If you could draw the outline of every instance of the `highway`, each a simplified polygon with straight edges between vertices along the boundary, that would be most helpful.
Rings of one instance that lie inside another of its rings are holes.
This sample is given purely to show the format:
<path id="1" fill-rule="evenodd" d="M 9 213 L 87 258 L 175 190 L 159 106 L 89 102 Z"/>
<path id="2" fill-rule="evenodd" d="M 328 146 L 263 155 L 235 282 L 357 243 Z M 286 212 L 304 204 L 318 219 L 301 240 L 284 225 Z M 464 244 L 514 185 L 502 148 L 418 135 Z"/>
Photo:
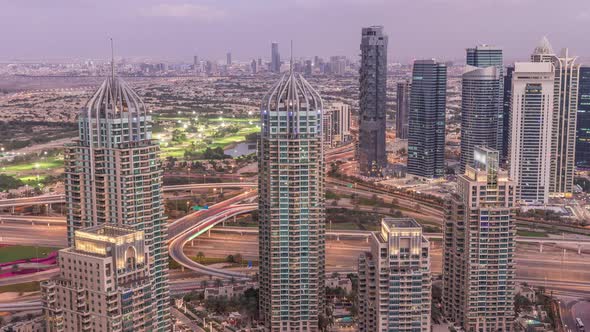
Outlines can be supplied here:
<path id="1" fill-rule="evenodd" d="M 242 213 L 254 211 L 257 207 L 257 204 L 245 204 L 243 205 L 234 205 L 230 206 L 214 207 L 213 214 L 192 225 L 189 229 L 180 233 L 175 237 L 173 237 L 169 245 L 169 253 L 172 258 L 181 265 L 186 268 L 196 272 L 218 277 L 226 278 L 245 279 L 249 279 L 250 277 L 242 273 L 228 271 L 223 269 L 216 269 L 198 263 L 194 261 L 185 254 L 184 249 L 185 244 L 212 228 L 212 227 L 226 219 Z"/>

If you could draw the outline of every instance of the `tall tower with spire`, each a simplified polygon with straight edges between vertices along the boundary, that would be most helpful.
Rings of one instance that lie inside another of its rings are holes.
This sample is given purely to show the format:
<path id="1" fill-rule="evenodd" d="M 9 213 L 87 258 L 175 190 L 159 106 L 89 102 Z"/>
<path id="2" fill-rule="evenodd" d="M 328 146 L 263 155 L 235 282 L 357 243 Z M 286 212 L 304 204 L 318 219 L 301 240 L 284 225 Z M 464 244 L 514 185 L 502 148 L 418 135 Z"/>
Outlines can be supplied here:
<path id="1" fill-rule="evenodd" d="M 142 100 L 128 84 L 115 75 L 113 59 L 111 76 L 106 78 L 81 111 L 79 118 L 79 138 L 73 143 L 65 146 L 65 182 L 67 213 L 67 236 L 69 246 L 74 246 L 74 235 L 77 230 L 107 224 L 131 227 L 145 234 L 146 258 L 151 286 L 150 302 L 141 308 L 142 312 L 149 312 L 150 322 L 146 322 L 142 330 L 159 331 L 167 331 L 171 328 L 169 316 L 168 258 L 165 244 L 167 229 L 162 198 L 162 169 L 159 157 L 159 145 L 152 138 L 151 127 L 152 119 Z M 133 321 L 133 313 L 123 313 L 123 326 L 126 320 Z"/>
<path id="2" fill-rule="evenodd" d="M 319 318 L 324 312 L 325 240 L 324 179 L 325 167 L 323 149 L 323 106 L 321 97 L 302 76 L 291 69 L 274 85 L 262 100 L 261 109 L 262 128 L 259 143 L 258 159 L 259 173 L 259 263 L 260 317 L 267 331 L 277 332 L 292 331 L 318 331 Z"/>
<path id="3" fill-rule="evenodd" d="M 580 65 L 576 63 L 577 57 L 570 55 L 567 48 L 563 49 L 558 57 L 555 53 L 547 37 L 543 37 L 531 56 L 532 62 L 548 62 L 553 63 L 555 70 L 553 107 L 553 127 L 551 143 L 551 170 L 549 191 L 552 196 L 569 197 L 573 194 L 573 186 L 575 166 L 576 121 L 578 105 L 578 92 Z"/>

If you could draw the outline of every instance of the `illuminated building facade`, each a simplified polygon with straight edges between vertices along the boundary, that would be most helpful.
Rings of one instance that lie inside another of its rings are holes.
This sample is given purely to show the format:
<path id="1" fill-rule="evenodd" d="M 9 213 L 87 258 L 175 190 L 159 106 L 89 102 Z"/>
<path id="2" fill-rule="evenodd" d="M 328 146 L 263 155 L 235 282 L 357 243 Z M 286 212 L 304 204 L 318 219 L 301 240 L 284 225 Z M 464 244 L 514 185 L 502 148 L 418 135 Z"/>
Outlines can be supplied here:
<path id="1" fill-rule="evenodd" d="M 577 57 L 570 54 L 567 48 L 562 50 L 559 56 L 555 55 L 549 42 L 545 36 L 530 57 L 533 62 L 548 62 L 553 64 L 555 73 L 554 80 L 553 113 L 552 117 L 551 164 L 550 186 L 549 191 L 552 196 L 564 197 L 572 197 L 574 184 L 576 132 L 576 122 L 577 118 L 580 66 L 577 62 Z"/>
<path id="2" fill-rule="evenodd" d="M 431 331 L 431 289 L 432 283 L 430 265 L 429 242 L 423 235 L 422 228 L 414 219 L 406 218 L 383 218 L 381 225 L 381 232 L 374 232 L 371 236 L 371 252 L 360 255 L 358 264 L 359 280 L 358 302 L 359 306 L 359 331 L 363 332 L 410 331 Z"/>
<path id="3" fill-rule="evenodd" d="M 444 313 L 448 319 L 468 332 L 502 332 L 511 331 L 514 318 L 515 260 L 514 262 L 516 226 L 513 217 L 516 199 L 516 185 L 508 176 L 507 172 L 499 168 L 499 151 L 479 146 L 474 149 L 473 165 L 467 165 L 465 174 L 458 176 L 458 192 L 447 202 L 444 231 L 443 278 L 443 297 Z"/>
<path id="4" fill-rule="evenodd" d="M 75 231 L 104 224 L 128 226 L 144 233 L 149 273 L 148 277 L 152 285 L 152 294 L 154 331 L 167 331 L 171 328 L 169 316 L 168 255 L 166 245 L 167 228 L 162 195 L 162 169 L 159 154 L 159 145 L 151 139 L 151 118 L 142 100 L 125 82 L 114 75 L 104 81 L 85 106 L 79 117 L 79 136 L 76 142 L 65 147 L 65 183 L 67 214 L 67 234 L 69 246 L 74 246 L 74 237 Z"/>
<path id="5" fill-rule="evenodd" d="M 74 246 L 60 250 L 58 257 L 60 275 L 42 283 L 42 295 L 43 309 L 46 320 L 47 331 L 53 332 L 64 331 L 152 331 L 156 317 L 154 316 L 156 303 L 152 301 L 152 288 L 149 276 L 150 274 L 146 260 L 148 256 L 146 251 L 144 233 L 127 227 L 101 225 L 74 232 Z"/>
<path id="6" fill-rule="evenodd" d="M 325 271 L 325 214 L 324 177 L 325 167 L 323 149 L 323 104 L 320 96 L 302 76 L 292 71 L 283 75 L 262 100 L 261 109 L 261 131 L 258 151 L 259 229 L 259 271 L 260 317 L 267 331 L 277 332 L 302 331 L 318 331 L 318 317 L 324 313 L 325 289 L 324 285 Z"/>

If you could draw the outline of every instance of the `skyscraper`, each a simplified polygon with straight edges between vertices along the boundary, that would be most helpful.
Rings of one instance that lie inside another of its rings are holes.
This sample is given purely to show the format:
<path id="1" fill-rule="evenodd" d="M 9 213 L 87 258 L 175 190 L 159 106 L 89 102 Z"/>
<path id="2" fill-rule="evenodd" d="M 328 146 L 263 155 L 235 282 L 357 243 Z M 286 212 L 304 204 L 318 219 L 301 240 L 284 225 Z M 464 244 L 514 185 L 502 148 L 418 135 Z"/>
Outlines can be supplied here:
<path id="1" fill-rule="evenodd" d="M 495 143 L 491 141 L 485 142 L 487 146 L 502 151 L 504 143 L 504 114 L 503 109 L 504 85 L 503 74 L 504 70 L 503 61 L 503 53 L 501 48 L 489 45 L 483 44 L 466 50 L 466 63 L 467 65 L 483 69 L 491 66 L 495 67 L 498 74 L 497 82 L 498 86 L 497 92 L 498 96 L 494 98 L 493 102 L 496 109 L 496 123 L 495 127 L 490 125 L 487 130 L 496 135 Z M 465 153 L 466 159 L 472 159 L 472 149 Z M 465 168 L 463 164 L 461 164 L 461 175 Z M 487 76 L 486 80 L 490 80 L 491 78 Z M 492 82 L 488 82 L 487 87 Z M 487 104 L 492 103 L 488 101 Z"/>
<path id="2" fill-rule="evenodd" d="M 251 64 L 250 65 L 251 69 L 251 73 L 254 74 L 258 73 L 257 72 L 257 64 L 256 60 L 252 60 Z"/>
<path id="3" fill-rule="evenodd" d="M 407 139 L 408 135 L 409 109 L 409 104 L 411 84 L 407 81 L 397 82 L 397 103 L 396 126 L 396 138 L 403 139 Z"/>
<path id="4" fill-rule="evenodd" d="M 550 178 L 552 129 L 554 88 L 554 68 L 552 63 L 516 63 L 512 83 L 510 150 L 509 162 L 510 166 L 510 176 L 516 183 L 518 187 L 517 198 L 525 203 L 542 204 L 548 203 Z"/>
<path id="5" fill-rule="evenodd" d="M 466 331 L 511 331 L 514 317 L 515 240 L 516 230 L 513 218 L 515 202 L 515 183 L 509 178 L 507 173 L 499 168 L 499 155 L 498 151 L 483 147 L 474 147 L 474 166 L 467 165 L 465 174 L 458 176 L 458 191 L 447 203 L 444 228 L 443 297 L 444 312 L 448 319 L 461 327 Z"/>
<path id="6" fill-rule="evenodd" d="M 280 72 L 281 63 L 280 60 L 279 47 L 278 43 L 274 42 L 271 45 L 271 63 L 270 68 L 271 72 L 278 73 Z"/>
<path id="7" fill-rule="evenodd" d="M 364 332 L 409 331 L 430 331 L 431 311 L 431 276 L 429 246 L 429 241 L 422 235 L 422 228 L 414 219 L 406 218 L 384 218 L 381 223 L 381 231 L 372 233 L 370 237 L 370 243 L 371 251 L 360 255 L 358 264 L 359 278 L 358 300 L 359 306 L 359 331 Z"/>
<path id="8" fill-rule="evenodd" d="M 383 26 L 373 26 L 362 29 L 361 50 L 360 80 L 359 123 L 359 163 L 361 173 L 366 176 L 380 176 L 387 165 L 385 128 L 386 130 L 386 94 L 387 72 L 387 55 L 388 37 L 383 32 Z"/>
<path id="9" fill-rule="evenodd" d="M 445 176 L 445 126 L 447 69 L 445 65 L 434 60 L 415 60 L 413 68 L 410 101 L 407 173 L 426 178 L 436 178 Z"/>
<path id="10" fill-rule="evenodd" d="M 152 300 L 154 331 L 166 331 L 170 329 L 169 309 L 168 260 L 166 241 L 167 226 L 162 201 L 162 171 L 158 144 L 151 139 L 151 116 L 139 96 L 122 80 L 113 74 L 112 77 L 108 77 L 90 99 L 79 115 L 79 136 L 77 142 L 65 146 L 65 184 L 67 215 L 67 234 L 69 246 L 74 246 L 74 235 L 76 230 L 108 223 L 112 225 L 128 226 L 144 232 Z"/>
<path id="11" fill-rule="evenodd" d="M 231 52 L 227 52 L 226 57 L 226 64 L 229 66 L 233 65 L 232 64 L 232 56 Z"/>
<path id="12" fill-rule="evenodd" d="M 568 49 L 562 50 L 560 56 L 556 56 L 548 40 L 544 37 L 531 56 L 532 62 L 548 62 L 553 63 L 555 72 L 553 106 L 553 111 L 551 149 L 551 171 L 549 191 L 551 195 L 568 197 L 572 195 L 574 178 L 576 121 L 578 102 L 578 85 L 580 64 L 575 64 L 577 57 L 570 55 Z"/>
<path id="13" fill-rule="evenodd" d="M 504 82 L 503 87 L 504 91 L 503 96 L 503 130 L 502 134 L 503 138 L 502 140 L 501 161 L 504 166 L 507 163 L 510 149 L 509 141 L 510 131 L 510 115 L 511 109 L 512 87 L 512 77 L 514 70 L 514 65 L 510 65 L 506 67 L 506 73 L 504 77 Z"/>
<path id="14" fill-rule="evenodd" d="M 325 303 L 325 241 L 324 178 L 325 167 L 323 149 L 323 131 L 322 124 L 323 106 L 321 97 L 302 76 L 291 71 L 282 76 L 261 101 L 261 130 L 258 154 L 259 178 L 259 235 L 260 265 L 259 269 L 260 317 L 267 331 L 318 331 L 318 318 L 324 313 Z"/>
<path id="15" fill-rule="evenodd" d="M 198 56 L 195 55 L 193 59 L 193 70 L 196 72 L 198 72 L 200 68 L 200 66 Z"/>
<path id="16" fill-rule="evenodd" d="M 462 76 L 461 130 L 461 137 L 460 174 L 464 173 L 467 165 L 471 165 L 473 161 L 473 152 L 475 146 L 486 146 L 495 149 L 499 141 L 497 131 L 499 118 L 498 117 L 499 110 L 503 106 L 499 96 L 503 96 L 501 89 L 500 80 L 504 80 L 496 66 L 490 66 L 483 68 L 468 66 Z"/>
<path id="17" fill-rule="evenodd" d="M 577 120 L 576 156 L 575 154 L 577 168 L 590 168 L 590 66 L 584 66 L 580 68 L 578 101 Z"/>
<path id="18" fill-rule="evenodd" d="M 59 276 L 42 283 L 42 293 L 43 311 L 46 318 L 47 331 L 53 332 L 62 331 L 152 331 L 157 324 L 155 313 L 156 302 L 152 302 L 153 294 L 147 260 L 148 254 L 146 249 L 143 231 L 122 227 L 103 224 L 80 230 L 76 230 L 72 247 L 59 251 L 58 262 L 60 269 Z"/>

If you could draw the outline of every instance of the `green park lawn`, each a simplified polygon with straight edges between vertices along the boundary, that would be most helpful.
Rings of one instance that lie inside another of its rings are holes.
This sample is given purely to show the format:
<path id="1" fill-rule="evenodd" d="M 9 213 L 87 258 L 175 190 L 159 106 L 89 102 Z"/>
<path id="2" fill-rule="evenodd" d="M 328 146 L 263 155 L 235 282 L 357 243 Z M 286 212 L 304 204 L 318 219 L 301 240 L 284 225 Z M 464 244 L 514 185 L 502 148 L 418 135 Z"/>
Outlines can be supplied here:
<path id="1" fill-rule="evenodd" d="M 9 165 L 3 166 L 1 168 L 3 172 L 10 173 L 26 172 L 28 171 L 53 169 L 63 167 L 64 163 L 63 159 L 52 157 L 45 160 L 41 160 L 28 162 Z"/>
<path id="2" fill-rule="evenodd" d="M 23 246 L 7 246 L 5 247 L 0 247 L 0 263 L 4 263 L 22 259 L 27 259 L 39 257 L 45 257 L 50 253 L 57 250 L 56 248 L 45 247 Z"/>
<path id="3" fill-rule="evenodd" d="M 526 230 L 517 230 L 517 234 L 518 236 L 535 237 L 546 237 L 548 236 L 547 233 L 543 232 L 532 231 Z"/>

